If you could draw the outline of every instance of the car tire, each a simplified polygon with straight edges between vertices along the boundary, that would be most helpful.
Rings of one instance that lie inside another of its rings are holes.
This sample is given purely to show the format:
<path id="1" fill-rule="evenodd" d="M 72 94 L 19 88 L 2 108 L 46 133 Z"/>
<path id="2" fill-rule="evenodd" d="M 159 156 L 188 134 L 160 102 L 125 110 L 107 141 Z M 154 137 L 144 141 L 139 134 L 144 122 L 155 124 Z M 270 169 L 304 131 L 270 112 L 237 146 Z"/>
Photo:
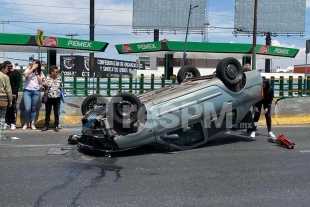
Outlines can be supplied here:
<path id="1" fill-rule="evenodd" d="M 239 83 L 242 78 L 242 67 L 240 63 L 237 59 L 230 57 L 229 57 L 221 60 L 218 64 L 216 68 L 216 74 L 219 79 L 226 85 L 231 85 L 233 86 Z"/>
<path id="2" fill-rule="evenodd" d="M 114 123 L 119 124 L 126 125 L 130 127 L 138 120 L 138 112 L 142 104 L 139 98 L 133 94 L 128 92 L 123 92 L 114 96 L 111 100 L 108 107 L 108 111 L 107 114 L 109 123 Z M 126 109 L 128 110 L 124 110 L 124 107 L 128 108 Z"/>
<path id="3" fill-rule="evenodd" d="M 183 67 L 178 71 L 177 78 L 178 83 L 180 83 L 184 81 L 184 80 L 188 78 L 199 77 L 201 76 L 199 70 L 194 66 L 189 65 L 184 67 Z"/>
<path id="4" fill-rule="evenodd" d="M 99 106 L 107 106 L 109 102 L 108 99 L 101 95 L 97 94 L 92 94 L 94 95 L 87 96 L 84 100 L 81 106 L 81 112 L 83 116 L 89 111 L 94 109 Z"/>

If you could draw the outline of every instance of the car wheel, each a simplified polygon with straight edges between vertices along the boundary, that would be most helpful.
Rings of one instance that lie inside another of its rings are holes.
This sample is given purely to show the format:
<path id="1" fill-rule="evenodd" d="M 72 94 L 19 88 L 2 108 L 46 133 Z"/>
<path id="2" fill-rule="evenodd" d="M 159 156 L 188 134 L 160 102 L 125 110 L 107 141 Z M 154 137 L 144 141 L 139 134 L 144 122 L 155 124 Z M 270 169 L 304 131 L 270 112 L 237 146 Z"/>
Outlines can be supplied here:
<path id="1" fill-rule="evenodd" d="M 110 123 L 112 123 L 116 122 L 117 124 L 121 124 L 130 126 L 136 122 L 138 118 L 138 110 L 139 110 L 141 106 L 141 102 L 138 97 L 131 93 L 127 92 L 123 92 L 114 96 L 111 100 L 108 107 L 108 118 Z"/>
<path id="2" fill-rule="evenodd" d="M 240 63 L 237 59 L 230 57 L 229 58 L 225 58 L 221 60 L 218 64 L 216 68 L 216 74 L 219 79 L 225 84 L 230 85 L 235 85 L 239 83 L 242 78 L 242 67 Z"/>
<path id="3" fill-rule="evenodd" d="M 94 95 L 87 96 L 84 100 L 81 106 L 81 112 L 83 116 L 89 111 L 98 108 L 96 107 L 104 106 L 108 105 L 109 102 L 108 99 L 101 95 L 96 94 L 92 94 Z"/>
<path id="4" fill-rule="evenodd" d="M 178 71 L 177 78 L 178 83 L 180 83 L 184 81 L 185 79 L 190 78 L 199 77 L 201 76 L 199 71 L 196 67 L 189 65 L 187 66 L 186 66 L 182 68 Z"/>

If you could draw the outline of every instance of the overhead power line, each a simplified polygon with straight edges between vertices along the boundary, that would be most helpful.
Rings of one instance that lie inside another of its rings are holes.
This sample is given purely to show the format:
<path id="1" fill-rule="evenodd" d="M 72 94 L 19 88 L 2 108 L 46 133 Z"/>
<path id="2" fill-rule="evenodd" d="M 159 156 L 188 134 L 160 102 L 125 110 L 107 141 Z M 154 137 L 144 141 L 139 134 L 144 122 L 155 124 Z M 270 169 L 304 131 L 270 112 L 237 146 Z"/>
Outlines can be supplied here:
<path id="1" fill-rule="evenodd" d="M 17 3 L 12 3 L 4 2 L 0 2 L 2 4 L 14 5 L 29 6 L 41 7 L 56 8 L 65 8 L 76 9 L 85 10 L 89 10 L 89 8 L 81 7 L 76 7 L 66 6 L 68 7 L 62 6 L 56 6 L 40 4 L 33 4 Z M 131 9 L 132 10 L 128 9 L 127 10 L 125 9 L 96 9 L 94 10 L 99 10 L 116 11 L 134 11 Z"/>
<path id="2" fill-rule="evenodd" d="M 81 23 L 65 22 L 55 22 L 39 21 L 21 21 L 15 20 L 11 21 L 5 20 L 0 20 L 0 22 L 3 21 L 15 23 L 21 23 L 38 24 L 54 24 L 71 25 L 78 25 L 89 26 L 89 23 Z M 126 24 L 128 25 L 122 24 L 124 25 L 116 24 L 98 24 L 95 26 L 108 26 L 117 27 L 121 26 L 126 27 L 128 26 L 130 27 L 133 25 Z"/>

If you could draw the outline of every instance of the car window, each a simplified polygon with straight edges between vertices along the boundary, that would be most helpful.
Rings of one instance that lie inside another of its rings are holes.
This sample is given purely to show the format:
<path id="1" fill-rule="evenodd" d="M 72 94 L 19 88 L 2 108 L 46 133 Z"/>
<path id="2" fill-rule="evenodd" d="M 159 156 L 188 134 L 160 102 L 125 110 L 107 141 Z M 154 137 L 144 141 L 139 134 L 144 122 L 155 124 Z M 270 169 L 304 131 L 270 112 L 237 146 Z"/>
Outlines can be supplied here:
<path id="1" fill-rule="evenodd" d="M 204 139 L 203 130 L 200 121 L 199 123 L 193 124 L 183 128 L 170 132 L 166 135 L 160 137 L 167 142 L 180 147 L 184 147 L 193 145 L 198 143 L 204 141 Z M 176 139 L 166 139 L 167 135 L 179 135 L 177 136 L 180 138 Z"/>

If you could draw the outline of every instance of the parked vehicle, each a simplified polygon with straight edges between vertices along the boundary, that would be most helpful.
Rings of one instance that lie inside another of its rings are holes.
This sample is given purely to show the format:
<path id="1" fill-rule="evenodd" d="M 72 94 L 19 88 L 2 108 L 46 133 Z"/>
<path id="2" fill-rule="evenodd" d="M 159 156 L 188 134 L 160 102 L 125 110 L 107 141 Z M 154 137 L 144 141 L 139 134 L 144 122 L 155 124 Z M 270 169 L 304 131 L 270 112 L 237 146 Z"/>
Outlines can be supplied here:
<path id="1" fill-rule="evenodd" d="M 81 135 L 71 135 L 68 140 L 70 144 L 76 144 L 80 147 L 88 148 L 102 151 L 107 153 L 125 150 L 154 143 L 164 145 L 179 150 L 191 149 L 201 145 L 212 139 L 220 133 L 224 132 L 232 126 L 241 122 L 253 105 L 260 100 L 260 92 L 262 84 L 262 78 L 259 72 L 256 70 L 243 73 L 241 64 L 236 58 L 225 58 L 218 63 L 216 70 L 216 74 L 207 76 L 200 76 L 198 69 L 192 66 L 186 66 L 180 70 L 177 76 L 178 83 L 138 95 L 136 95 L 126 92 L 121 92 L 108 101 L 105 97 L 92 95 L 91 99 L 97 99 L 95 105 L 94 103 L 88 108 L 89 104 L 84 104 L 82 121 L 83 125 Z"/>

